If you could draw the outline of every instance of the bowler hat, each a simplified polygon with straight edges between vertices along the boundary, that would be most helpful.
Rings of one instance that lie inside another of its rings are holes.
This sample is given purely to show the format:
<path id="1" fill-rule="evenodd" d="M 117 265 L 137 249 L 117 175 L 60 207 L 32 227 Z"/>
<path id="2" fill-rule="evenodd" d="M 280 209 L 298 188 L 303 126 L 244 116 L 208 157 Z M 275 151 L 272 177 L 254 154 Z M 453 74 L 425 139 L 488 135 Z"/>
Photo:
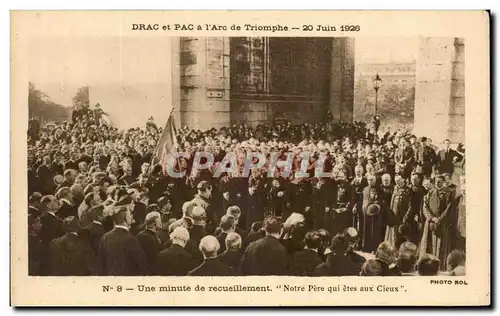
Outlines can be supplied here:
<path id="1" fill-rule="evenodd" d="M 372 204 L 368 206 L 366 210 L 366 215 L 369 216 L 373 216 L 377 215 L 380 211 L 380 206 L 377 204 Z"/>
<path id="2" fill-rule="evenodd" d="M 410 228 L 408 224 L 406 223 L 404 223 L 398 226 L 398 233 L 403 236 L 408 236 L 409 234 Z"/>

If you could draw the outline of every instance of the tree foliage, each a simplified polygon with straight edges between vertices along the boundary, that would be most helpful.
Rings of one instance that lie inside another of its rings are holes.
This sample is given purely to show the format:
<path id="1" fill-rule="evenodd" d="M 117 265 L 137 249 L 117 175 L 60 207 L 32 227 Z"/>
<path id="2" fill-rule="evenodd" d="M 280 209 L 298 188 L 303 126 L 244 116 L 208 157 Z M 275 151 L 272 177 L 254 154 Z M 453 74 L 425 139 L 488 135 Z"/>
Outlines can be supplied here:
<path id="1" fill-rule="evenodd" d="M 394 84 L 389 86 L 383 86 L 379 91 L 377 113 L 386 118 L 390 119 L 413 120 L 415 99 L 415 87 Z M 355 118 L 363 120 L 368 120 L 373 116 L 375 107 L 375 91 L 367 85 L 365 79 L 360 78 L 356 81 L 355 88 L 355 105 L 354 114 Z"/>
<path id="2" fill-rule="evenodd" d="M 79 109 L 85 106 L 89 106 L 89 88 L 88 86 L 84 86 L 79 88 L 76 94 L 72 99 L 74 108 Z"/>
<path id="3" fill-rule="evenodd" d="M 50 99 L 50 97 L 43 92 L 37 89 L 33 83 L 29 81 L 29 92 L 28 101 L 29 117 L 38 119 L 44 122 L 57 121 L 61 121 L 69 119 L 71 113 L 71 109 L 55 103 Z"/>

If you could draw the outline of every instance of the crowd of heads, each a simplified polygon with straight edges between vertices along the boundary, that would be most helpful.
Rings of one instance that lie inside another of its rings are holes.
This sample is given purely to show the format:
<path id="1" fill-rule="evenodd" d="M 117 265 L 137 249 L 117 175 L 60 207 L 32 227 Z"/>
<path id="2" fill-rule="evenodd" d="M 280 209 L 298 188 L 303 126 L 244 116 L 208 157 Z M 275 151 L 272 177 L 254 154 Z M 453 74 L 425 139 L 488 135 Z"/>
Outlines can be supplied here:
<path id="1" fill-rule="evenodd" d="M 452 173 L 428 172 L 424 161 L 419 160 L 417 153 L 423 147 L 436 149 L 430 138 L 418 138 L 402 127 L 394 131 L 380 132 L 374 127 L 361 122 L 345 122 L 318 124 L 293 124 L 289 122 L 274 124 L 262 124 L 252 127 L 244 123 L 205 131 L 183 127 L 176 132 L 177 150 L 185 154 L 176 161 L 175 170 L 186 171 L 185 176 L 178 179 L 170 178 L 162 167 L 157 149 L 163 130 L 151 119 L 141 128 L 122 130 L 105 123 L 93 110 L 84 109 L 74 115 L 72 121 L 51 123 L 28 131 L 28 199 L 30 210 L 28 223 L 30 236 L 40 235 L 43 226 L 39 216 L 46 211 L 60 218 L 64 233 L 77 233 L 92 222 L 102 222 L 108 232 L 115 226 L 127 226 L 134 235 L 146 229 L 156 232 L 163 247 L 175 244 L 185 248 L 193 239 L 197 244 L 197 248 L 204 258 L 214 258 L 227 250 L 244 252 L 249 243 L 263 236 L 272 236 L 284 242 L 290 255 L 302 249 L 313 249 L 325 258 L 327 254 L 344 255 L 359 249 L 360 228 L 349 227 L 333 234 L 327 227 L 311 227 L 308 210 L 311 206 L 290 196 L 289 186 L 319 188 L 327 185 L 329 181 L 350 181 L 356 177 L 366 178 L 372 200 L 381 194 L 377 186 L 422 184 L 428 190 L 435 186 L 451 185 Z M 417 255 L 417 245 L 408 241 L 402 244 L 398 253 L 392 244 L 383 241 L 357 272 L 365 276 L 385 275 L 385 266 L 397 266 L 401 275 L 437 275 L 440 266 L 439 259 L 429 254 Z M 257 152 L 268 158 L 275 152 L 278 158 L 292 154 L 292 170 L 300 169 L 300 154 L 309 152 L 306 178 L 295 177 L 293 172 L 288 176 L 278 175 L 266 181 L 263 176 L 269 173 L 269 163 L 251 170 L 250 175 L 239 182 L 229 171 L 213 177 L 214 168 L 222 162 L 228 152 L 236 153 L 238 169 L 241 173 L 246 153 Z M 411 170 L 395 161 L 396 148 L 413 147 L 414 153 Z M 201 169 L 192 168 L 196 152 L 212 153 L 215 163 L 213 168 Z M 262 196 L 259 206 L 262 218 L 249 217 L 249 207 L 243 199 L 255 195 Z M 458 271 L 464 264 L 465 258 L 463 252 L 451 252 L 448 258 L 449 271 Z M 315 164 L 320 156 L 325 157 L 322 168 L 332 175 L 327 179 L 316 178 L 314 172 Z M 197 225 L 205 228 L 203 236 L 194 236 L 193 229 Z M 286 200 L 282 205 L 276 206 L 276 198 Z M 372 207 L 367 209 L 367 213 L 378 211 Z M 462 143 L 458 148 L 463 152 L 465 147 Z M 445 141 L 444 146 L 449 147 L 449 141 Z"/>

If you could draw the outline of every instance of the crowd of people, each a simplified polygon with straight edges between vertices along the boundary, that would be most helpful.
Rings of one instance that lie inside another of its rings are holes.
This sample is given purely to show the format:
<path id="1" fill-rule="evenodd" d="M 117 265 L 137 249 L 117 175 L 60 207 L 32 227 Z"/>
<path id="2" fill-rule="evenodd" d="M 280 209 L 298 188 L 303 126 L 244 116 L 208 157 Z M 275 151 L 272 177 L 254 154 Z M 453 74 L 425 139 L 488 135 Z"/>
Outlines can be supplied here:
<path id="1" fill-rule="evenodd" d="M 465 146 L 462 142 L 453 150 L 448 139 L 438 151 L 430 138 L 414 136 L 403 128 L 383 133 L 377 129 L 380 123 L 344 122 L 326 122 L 319 124 L 295 124 L 284 122 L 253 127 L 242 124 L 204 131 L 184 127 L 177 131 L 178 150 L 187 154 L 177 160 L 175 168 L 186 173 L 184 178 L 171 178 L 164 171 L 155 153 L 162 131 L 150 118 L 143 128 L 119 130 L 102 119 L 102 109 L 85 107 L 74 111 L 71 121 L 35 126 L 28 131 L 28 202 L 29 274 L 47 276 L 116 275 L 186 275 L 201 276 L 266 275 L 327 276 L 465 275 Z M 293 170 L 301 168 L 301 152 L 311 152 L 307 177 L 284 176 L 278 171 L 274 177 L 268 177 L 268 165 L 253 169 L 247 178 L 228 173 L 213 177 L 213 169 L 192 170 L 195 152 L 211 152 L 219 164 L 227 152 L 237 153 L 239 170 L 247 152 L 294 154 Z M 325 154 L 324 169 L 331 177 L 315 178 L 315 165 L 320 154 Z"/>

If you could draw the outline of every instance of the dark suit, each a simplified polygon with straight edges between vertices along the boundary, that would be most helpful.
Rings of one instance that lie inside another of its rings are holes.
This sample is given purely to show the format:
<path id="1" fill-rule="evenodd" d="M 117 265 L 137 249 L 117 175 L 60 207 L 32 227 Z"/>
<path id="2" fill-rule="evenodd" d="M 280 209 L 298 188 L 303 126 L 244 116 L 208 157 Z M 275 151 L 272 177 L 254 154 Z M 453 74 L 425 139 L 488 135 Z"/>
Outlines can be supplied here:
<path id="1" fill-rule="evenodd" d="M 395 153 L 396 171 L 399 171 L 406 179 L 410 176 L 413 169 L 413 165 L 415 158 L 415 154 L 413 150 L 410 146 L 403 147 L 401 147 L 397 148 Z"/>
<path id="2" fill-rule="evenodd" d="M 461 250 L 465 252 L 466 240 L 466 200 L 465 195 L 461 194 L 456 198 L 455 197 L 454 206 L 455 209 L 453 214 L 455 218 L 453 220 L 455 225 L 456 225 L 455 229 L 456 235 L 456 242 L 455 248 Z"/>
<path id="3" fill-rule="evenodd" d="M 39 186 L 39 192 L 43 195 L 52 194 L 56 193 L 54 191 L 56 186 L 55 185 L 53 181 L 54 174 L 53 173 L 49 166 L 45 165 L 41 165 L 37 170 L 37 175 Z"/>
<path id="4" fill-rule="evenodd" d="M 136 236 L 146 256 L 149 266 L 151 267 L 156 257 L 160 250 L 160 242 L 159 238 L 154 231 L 148 229 L 144 229 Z"/>
<path id="5" fill-rule="evenodd" d="M 321 259 L 316 251 L 309 249 L 305 249 L 298 252 L 294 253 L 289 265 L 289 270 L 288 274 L 295 276 L 312 276 L 316 267 L 322 263 Z"/>
<path id="6" fill-rule="evenodd" d="M 235 270 L 229 266 L 222 262 L 216 258 L 208 258 L 210 259 L 205 259 L 203 263 L 188 273 L 189 276 L 235 276 L 236 274 Z"/>
<path id="7" fill-rule="evenodd" d="M 256 192 L 255 194 L 251 195 L 247 195 L 242 210 L 242 219 L 244 219 L 244 224 L 245 230 L 248 230 L 254 222 L 262 221 L 264 217 L 264 206 L 262 200 Z"/>
<path id="8" fill-rule="evenodd" d="M 95 256 L 86 239 L 71 233 L 67 233 L 66 235 L 53 240 L 50 247 L 51 269 L 50 275 L 61 276 L 83 276 L 95 274 Z"/>
<path id="9" fill-rule="evenodd" d="M 145 229 L 145 225 L 144 223 L 146 215 L 146 210 L 147 206 L 144 203 L 140 202 L 136 202 L 134 205 L 134 209 L 133 214 L 134 222 L 131 226 L 131 230 L 132 234 L 137 235 L 144 229 Z"/>
<path id="10" fill-rule="evenodd" d="M 76 206 L 69 204 L 65 201 L 61 200 L 61 205 L 58 211 L 57 212 L 57 216 L 61 219 L 63 219 L 69 216 L 74 216 L 78 218 L 78 209 Z"/>
<path id="11" fill-rule="evenodd" d="M 241 265 L 242 273 L 245 275 L 281 275 L 286 272 L 287 260 L 287 249 L 281 244 L 279 240 L 271 236 L 267 236 L 250 244 L 245 251 Z"/>
<path id="12" fill-rule="evenodd" d="M 204 226 L 197 225 L 193 225 L 190 230 L 189 232 L 190 234 L 190 240 L 191 240 L 198 246 L 201 239 L 207 235 L 207 234 L 206 230 Z"/>
<path id="13" fill-rule="evenodd" d="M 444 149 L 439 151 L 437 157 L 437 167 L 440 173 L 448 173 L 452 175 L 454 171 L 454 167 L 453 160 L 456 156 L 459 161 L 463 157 L 456 151 L 450 148 L 451 149 L 445 150 Z"/>
<path id="14" fill-rule="evenodd" d="M 42 243 L 39 236 L 33 235 L 29 235 L 28 242 L 28 276 L 35 276 L 42 275 L 42 271 L 41 271 L 43 259 L 45 257 L 47 257 L 47 252 Z"/>
<path id="15" fill-rule="evenodd" d="M 78 167 L 77 163 L 71 160 L 69 160 L 64 166 L 64 168 L 65 170 L 69 169 L 78 170 Z"/>
<path id="16" fill-rule="evenodd" d="M 250 232 L 247 237 L 243 240 L 242 249 L 244 252 L 248 246 L 255 241 L 256 241 L 265 237 L 266 236 L 264 231 L 263 230 L 259 230 L 256 232 Z"/>
<path id="17" fill-rule="evenodd" d="M 41 222 L 42 226 L 41 231 L 41 239 L 43 243 L 48 244 L 54 239 L 63 235 L 64 234 L 62 226 L 62 223 L 59 218 L 45 211 L 41 216 Z"/>
<path id="18" fill-rule="evenodd" d="M 325 208 L 331 206 L 333 197 L 332 198 L 332 193 L 326 185 L 323 185 L 319 188 L 315 186 L 312 188 L 311 201 L 311 219 L 314 229 L 324 228 L 325 220 L 328 215 L 325 211 Z"/>
<path id="19" fill-rule="evenodd" d="M 336 255 L 332 253 L 327 256 L 325 263 L 322 263 L 315 268 L 314 276 L 348 276 L 359 275 L 359 271 L 356 271 L 357 268 L 349 256 L 343 255 Z"/>
<path id="20" fill-rule="evenodd" d="M 242 254 L 240 251 L 236 251 L 227 249 L 218 257 L 220 261 L 237 270 L 241 262 Z"/>
<path id="21" fill-rule="evenodd" d="M 346 253 L 347 257 L 349 257 L 353 264 L 353 268 L 356 273 L 357 271 L 356 276 L 360 272 L 363 265 L 366 261 L 366 259 L 362 256 L 357 253 L 351 249 Z"/>
<path id="22" fill-rule="evenodd" d="M 196 266 L 202 263 L 204 259 L 202 254 L 198 247 L 199 243 L 198 244 L 193 241 L 194 240 L 189 239 L 186 244 L 184 248 L 185 251 L 192 257 L 194 261 Z M 171 240 L 167 240 L 162 244 L 162 249 L 166 249 L 173 245 L 172 244 Z"/>
<path id="23" fill-rule="evenodd" d="M 42 213 L 43 212 L 38 209 L 32 206 L 29 206 L 28 209 L 28 215 L 36 216 L 40 216 Z"/>
<path id="24" fill-rule="evenodd" d="M 219 242 L 220 246 L 219 253 L 225 252 L 226 248 L 225 240 L 228 234 L 224 232 L 220 232 L 216 237 Z"/>
<path id="25" fill-rule="evenodd" d="M 131 175 L 124 175 L 118 180 L 118 184 L 121 185 L 129 186 L 135 182 L 137 178 Z"/>
<path id="26" fill-rule="evenodd" d="M 100 275 L 127 276 L 147 275 L 148 271 L 147 260 L 143 250 L 136 237 L 132 235 L 129 231 L 120 227 L 116 227 L 109 232 L 103 235 L 99 246 L 98 255 L 98 267 Z"/>
<path id="27" fill-rule="evenodd" d="M 435 151 L 430 147 L 428 146 L 420 146 L 417 151 L 416 155 L 416 159 L 418 163 L 422 165 L 422 173 L 427 176 L 430 176 L 432 172 L 433 166 L 436 163 L 437 159 Z"/>
<path id="28" fill-rule="evenodd" d="M 168 248 L 158 253 L 155 259 L 153 266 L 154 274 L 164 276 L 184 276 L 196 266 L 196 263 L 192 256 L 183 248 L 179 245 L 173 244 Z"/>
<path id="29" fill-rule="evenodd" d="M 72 185 L 72 183 L 68 182 L 70 181 L 65 180 L 59 185 L 58 185 L 55 191 L 56 192 L 60 189 L 64 187 L 70 188 Z"/>
<path id="30" fill-rule="evenodd" d="M 86 226 L 81 229 L 81 235 L 86 237 L 92 249 L 97 256 L 100 241 L 105 232 L 103 225 L 95 222 L 92 222 Z"/>

